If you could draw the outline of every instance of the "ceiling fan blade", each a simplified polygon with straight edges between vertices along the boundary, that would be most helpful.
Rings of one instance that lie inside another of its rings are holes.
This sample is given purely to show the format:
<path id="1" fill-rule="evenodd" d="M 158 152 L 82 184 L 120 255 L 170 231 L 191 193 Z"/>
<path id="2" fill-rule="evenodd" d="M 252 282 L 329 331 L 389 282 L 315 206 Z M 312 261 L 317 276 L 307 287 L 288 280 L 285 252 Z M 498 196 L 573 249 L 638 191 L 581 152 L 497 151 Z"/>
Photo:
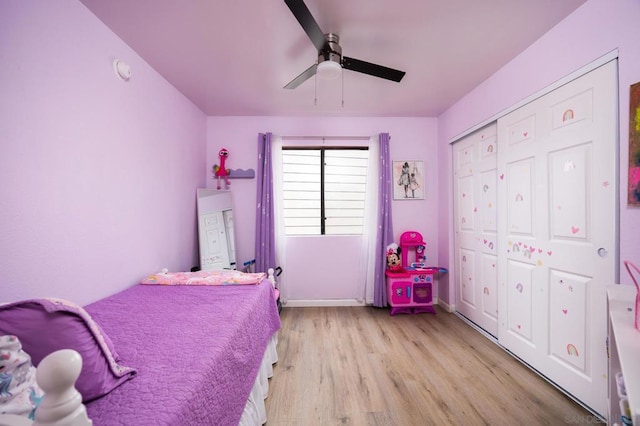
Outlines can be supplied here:
<path id="1" fill-rule="evenodd" d="M 285 0 L 285 2 L 304 30 L 318 51 L 322 50 L 327 43 L 324 34 L 306 6 L 303 0 Z"/>
<path id="2" fill-rule="evenodd" d="M 352 58 L 346 57 L 342 57 L 342 64 L 343 68 L 386 79 L 391 80 L 396 82 L 400 82 L 406 73 L 402 71 L 397 70 L 383 66 Z"/>
<path id="3" fill-rule="evenodd" d="M 283 88 L 287 89 L 294 89 L 311 77 L 316 74 L 317 64 L 313 64 L 313 65 L 299 75 L 290 82 Z"/>

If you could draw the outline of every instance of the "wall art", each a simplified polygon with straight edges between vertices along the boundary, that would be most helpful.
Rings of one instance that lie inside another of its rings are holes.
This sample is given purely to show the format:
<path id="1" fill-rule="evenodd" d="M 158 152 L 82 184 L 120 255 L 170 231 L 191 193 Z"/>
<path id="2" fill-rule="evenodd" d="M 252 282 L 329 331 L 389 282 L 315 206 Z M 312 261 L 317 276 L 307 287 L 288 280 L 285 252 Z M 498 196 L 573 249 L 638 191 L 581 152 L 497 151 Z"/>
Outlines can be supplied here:
<path id="1" fill-rule="evenodd" d="M 640 206 L 640 82 L 630 85 L 630 105 L 629 128 L 629 159 L 628 182 L 628 205 L 635 206 Z"/>
<path id="2" fill-rule="evenodd" d="M 424 167 L 422 161 L 410 160 L 403 160 L 401 161 L 393 161 L 393 180 L 394 188 L 393 192 L 394 200 L 403 200 L 424 199 Z"/>

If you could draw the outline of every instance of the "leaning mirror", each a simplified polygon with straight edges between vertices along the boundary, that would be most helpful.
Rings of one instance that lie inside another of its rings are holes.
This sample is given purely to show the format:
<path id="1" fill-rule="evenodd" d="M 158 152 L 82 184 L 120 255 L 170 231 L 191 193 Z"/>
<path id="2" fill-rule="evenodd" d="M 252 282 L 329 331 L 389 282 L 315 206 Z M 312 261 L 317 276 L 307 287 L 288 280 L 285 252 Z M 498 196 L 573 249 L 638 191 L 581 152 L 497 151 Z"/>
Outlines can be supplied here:
<path id="1" fill-rule="evenodd" d="M 199 237 L 200 265 L 200 270 L 236 269 L 235 248 L 233 220 L 232 195 L 230 191 L 223 191 L 198 188 L 197 194 L 198 233 Z"/>

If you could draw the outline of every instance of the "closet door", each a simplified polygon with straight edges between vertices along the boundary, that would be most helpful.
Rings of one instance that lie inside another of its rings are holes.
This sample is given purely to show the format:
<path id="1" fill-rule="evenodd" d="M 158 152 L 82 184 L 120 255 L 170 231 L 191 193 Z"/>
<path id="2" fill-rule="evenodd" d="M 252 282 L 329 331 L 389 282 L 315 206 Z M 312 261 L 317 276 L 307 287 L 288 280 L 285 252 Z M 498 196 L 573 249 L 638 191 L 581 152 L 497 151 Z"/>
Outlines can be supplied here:
<path id="1" fill-rule="evenodd" d="M 617 259 L 616 203 L 617 199 L 617 108 L 616 63 L 611 62 L 573 81 L 498 120 L 498 213 L 500 258 L 498 276 L 500 286 L 499 307 L 499 343 L 601 415 L 607 414 L 606 285 L 615 282 Z"/>
<path id="2" fill-rule="evenodd" d="M 498 336 L 497 253 L 496 186 L 497 182 L 496 135 L 496 124 L 494 123 L 454 143 L 454 194 L 456 194 L 454 204 L 455 226 L 456 306 L 457 311 L 492 335 Z"/>

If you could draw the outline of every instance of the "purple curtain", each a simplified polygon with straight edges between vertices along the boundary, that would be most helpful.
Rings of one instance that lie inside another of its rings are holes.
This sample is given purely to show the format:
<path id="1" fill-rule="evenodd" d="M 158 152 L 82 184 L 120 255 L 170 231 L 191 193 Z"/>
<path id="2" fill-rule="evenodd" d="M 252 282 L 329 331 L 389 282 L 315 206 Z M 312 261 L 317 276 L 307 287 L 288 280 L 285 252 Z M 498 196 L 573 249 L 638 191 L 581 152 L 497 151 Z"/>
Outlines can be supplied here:
<path id="1" fill-rule="evenodd" d="M 386 279 L 385 275 L 386 265 L 386 247 L 393 242 L 392 209 L 392 167 L 389 152 L 389 144 L 390 138 L 388 133 L 381 133 L 379 136 L 379 171 L 380 175 L 379 180 L 379 203 L 378 230 L 376 238 L 376 255 L 379 259 L 375 264 L 374 289 L 374 300 L 373 305 L 377 307 L 387 307 Z"/>
<path id="2" fill-rule="evenodd" d="M 258 159 L 257 186 L 256 214 L 255 267 L 255 271 L 260 272 L 267 272 L 268 268 L 276 268 L 275 249 L 275 234 L 273 196 L 273 173 L 271 147 L 272 133 L 263 134 L 261 132 L 258 136 Z"/>

